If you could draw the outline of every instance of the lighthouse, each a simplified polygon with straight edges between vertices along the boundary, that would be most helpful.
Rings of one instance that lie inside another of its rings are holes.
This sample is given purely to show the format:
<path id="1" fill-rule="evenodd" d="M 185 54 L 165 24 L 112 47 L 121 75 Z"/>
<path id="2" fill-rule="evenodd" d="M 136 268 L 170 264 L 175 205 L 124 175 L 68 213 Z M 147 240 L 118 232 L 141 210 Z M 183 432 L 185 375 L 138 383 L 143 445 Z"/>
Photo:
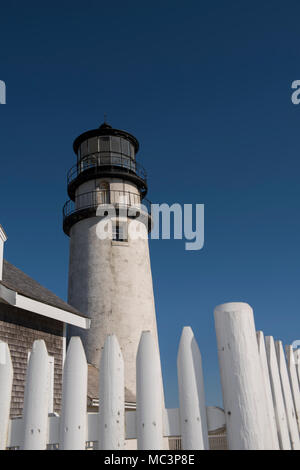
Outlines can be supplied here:
<path id="1" fill-rule="evenodd" d="M 141 333 L 145 330 L 151 331 L 158 344 L 155 308 L 148 241 L 148 236 L 131 236 L 130 224 L 135 224 L 135 232 L 148 233 L 144 228 L 151 229 L 150 203 L 146 198 L 148 188 L 145 169 L 135 160 L 140 146 L 136 138 L 128 132 L 113 128 L 105 122 L 100 127 L 83 133 L 75 139 L 73 146 L 76 157 L 76 164 L 69 170 L 67 188 L 69 199 L 63 207 L 63 229 L 70 239 L 68 301 L 70 305 L 87 314 L 91 320 L 90 330 L 83 330 L 72 326 L 68 331 L 68 337 L 76 335 L 81 337 L 89 364 L 99 368 L 100 359 L 106 336 L 114 333 L 117 337 L 124 357 L 125 373 L 125 387 L 131 396 L 136 396 L 136 355 Z M 111 219 L 111 237 L 99 237 L 99 223 L 103 218 L 98 214 L 107 215 L 106 207 L 115 208 L 115 215 Z"/>

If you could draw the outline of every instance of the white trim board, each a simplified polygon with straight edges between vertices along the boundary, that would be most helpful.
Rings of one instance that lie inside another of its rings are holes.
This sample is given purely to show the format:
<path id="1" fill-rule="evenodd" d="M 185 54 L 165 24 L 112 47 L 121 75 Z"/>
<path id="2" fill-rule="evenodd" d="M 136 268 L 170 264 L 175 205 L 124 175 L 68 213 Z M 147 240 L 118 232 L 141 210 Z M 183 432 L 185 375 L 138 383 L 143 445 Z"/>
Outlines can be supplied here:
<path id="1" fill-rule="evenodd" d="M 9 289 L 2 285 L 0 285 L 0 300 L 2 299 L 4 302 L 15 307 L 29 311 L 37 314 L 43 316 L 57 320 L 61 322 L 71 324 L 87 330 L 90 326 L 90 319 L 80 316 L 59 308 L 51 306 L 35 300 L 29 298 L 19 294 L 13 290 Z"/>
<path id="2" fill-rule="evenodd" d="M 7 236 L 2 226 L 0 224 L 0 237 L 4 243 L 5 242 L 7 241 Z"/>

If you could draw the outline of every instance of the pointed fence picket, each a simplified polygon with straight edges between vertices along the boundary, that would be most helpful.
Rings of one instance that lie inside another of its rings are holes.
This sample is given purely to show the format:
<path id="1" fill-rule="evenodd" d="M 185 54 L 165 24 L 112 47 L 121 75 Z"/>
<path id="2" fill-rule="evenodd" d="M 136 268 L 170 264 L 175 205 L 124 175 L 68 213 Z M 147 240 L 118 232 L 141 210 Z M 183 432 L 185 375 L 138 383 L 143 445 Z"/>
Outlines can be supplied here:
<path id="1" fill-rule="evenodd" d="M 276 350 L 279 369 L 283 394 L 288 425 L 292 449 L 296 450 L 300 450 L 300 443 L 299 434 L 296 416 L 290 383 L 287 368 L 285 356 L 283 348 L 281 341 L 276 341 Z"/>
<path id="2" fill-rule="evenodd" d="M 268 427 L 270 435 L 270 445 L 269 449 L 279 450 L 279 443 L 277 429 L 275 411 L 273 401 L 269 370 L 268 365 L 265 344 L 264 336 L 262 331 L 258 331 L 257 334 L 258 349 L 263 376 L 265 396 L 267 410 L 270 423 L 269 427 Z"/>
<path id="3" fill-rule="evenodd" d="M 34 341 L 27 372 L 23 415 L 22 419 L 8 419 L 12 389 L 13 370 L 8 345 L 0 342 L 0 448 L 43 449 L 49 448 L 72 449 L 86 449 L 88 442 L 94 442 L 94 448 L 106 450 L 126 449 L 126 441 L 136 439 L 138 449 L 145 450 L 166 449 L 166 441 L 170 438 L 185 450 L 209 449 L 209 432 L 221 437 L 224 447 L 224 430 L 226 424 L 229 449 L 296 449 L 300 447 L 298 422 L 299 426 L 300 395 L 297 357 L 300 353 L 288 346 L 286 358 L 281 342 L 276 342 L 276 348 L 272 337 L 265 337 L 261 331 L 256 333 L 252 309 L 249 305 L 241 303 L 228 303 L 215 308 L 215 320 L 223 396 L 225 411 L 217 407 L 206 407 L 201 354 L 191 327 L 185 327 L 182 332 L 177 357 L 179 402 L 179 409 L 165 409 L 160 359 L 156 340 L 149 331 L 142 333 L 136 357 L 136 410 L 125 411 L 124 394 L 124 362 L 117 338 L 113 334 L 107 337 L 99 366 L 99 413 L 87 413 L 87 363 L 80 337 L 71 338 L 67 352 L 64 366 L 61 416 L 48 414 L 49 396 L 49 358 L 44 341 Z"/>
<path id="4" fill-rule="evenodd" d="M 36 340 L 33 344 L 32 351 L 30 355 L 27 371 L 24 399 L 23 434 L 23 441 L 21 447 L 24 450 L 42 450 L 46 449 L 47 443 L 48 419 L 49 389 L 49 360 L 45 342 L 42 340 Z"/>
<path id="5" fill-rule="evenodd" d="M 137 413 L 136 417 L 137 435 L 138 450 L 158 450 L 163 449 L 163 411 L 162 407 L 163 401 L 163 390 L 159 356 L 155 341 L 151 333 L 148 331 L 142 333 L 138 349 L 136 363 L 136 407 Z"/>
<path id="6" fill-rule="evenodd" d="M 9 416 L 11 400 L 11 396 L 13 379 L 13 368 L 9 348 L 6 343 L 0 342 L 0 451 L 5 449 L 7 440 L 9 423 Z"/>
<path id="7" fill-rule="evenodd" d="M 99 397 L 101 397 L 99 405 L 98 422 L 99 434 L 98 445 L 98 449 L 107 450 L 120 450 L 124 448 L 124 408 L 124 364 L 121 350 L 115 335 L 108 335 L 106 340 L 100 363 L 99 384 Z"/>
<path id="8" fill-rule="evenodd" d="M 179 393 L 181 434 L 182 442 L 184 449 L 200 450 L 209 449 L 206 412 L 204 385 L 201 354 L 194 336 L 192 329 L 186 326 L 183 330 L 180 342 L 177 361 Z"/>
<path id="9" fill-rule="evenodd" d="M 298 382 L 300 388 L 300 348 L 298 348 L 298 349 L 294 351 L 295 367 L 296 367 Z"/>
<path id="10" fill-rule="evenodd" d="M 215 308 L 214 312 L 221 380 L 226 421 L 228 444 L 230 450 L 258 450 L 268 448 L 266 435 L 267 431 L 268 419 L 266 408 L 265 397 L 263 391 L 263 378 L 258 351 L 253 312 L 250 306 L 244 303 L 226 303 Z"/>
<path id="11" fill-rule="evenodd" d="M 87 404 L 87 363 L 83 347 L 79 337 L 72 337 L 69 344 L 65 361 L 63 377 L 62 410 L 60 424 L 60 434 L 59 447 L 63 450 L 84 450 L 86 442 L 86 424 L 87 418 L 86 414 Z"/>
<path id="12" fill-rule="evenodd" d="M 291 448 L 288 425 L 283 395 L 282 391 L 281 382 L 275 347 L 274 340 L 270 335 L 265 338 L 267 356 L 270 375 L 270 380 L 272 391 L 273 400 L 275 411 L 280 447 L 281 450 L 290 450 Z"/>
<path id="13" fill-rule="evenodd" d="M 295 409 L 297 420 L 298 426 L 298 430 L 300 433 L 300 390 L 297 376 L 297 372 L 295 364 L 295 360 L 293 352 L 293 349 L 291 345 L 287 345 L 286 348 L 287 363 L 290 381 L 294 402 Z"/>

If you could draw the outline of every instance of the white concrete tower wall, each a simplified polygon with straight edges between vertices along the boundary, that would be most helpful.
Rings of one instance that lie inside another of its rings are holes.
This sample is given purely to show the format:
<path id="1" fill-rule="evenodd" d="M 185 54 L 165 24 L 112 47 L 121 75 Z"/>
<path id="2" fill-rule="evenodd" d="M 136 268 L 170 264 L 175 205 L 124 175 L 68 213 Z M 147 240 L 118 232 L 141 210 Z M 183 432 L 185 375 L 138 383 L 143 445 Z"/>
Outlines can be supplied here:
<path id="1" fill-rule="evenodd" d="M 67 336 L 78 335 L 82 338 L 88 362 L 98 367 L 106 336 L 113 333 L 117 336 L 124 357 L 125 373 L 125 386 L 135 397 L 136 387 L 136 355 L 141 334 L 145 330 L 151 331 L 158 342 L 154 299 L 148 239 L 131 239 L 129 230 L 127 241 L 100 240 L 96 231 L 100 218 L 89 214 L 78 220 L 72 222 L 69 230 L 70 242 L 69 285 L 68 302 L 91 318 L 91 330 L 83 330 L 71 327 Z M 143 195 L 138 182 L 121 173 L 115 166 L 111 175 L 101 175 L 107 164 L 116 163 L 108 152 L 104 155 L 107 160 L 103 163 L 103 154 L 96 152 L 93 156 L 97 168 L 96 175 L 78 184 L 74 192 L 74 212 L 83 211 L 88 207 L 104 203 L 112 203 L 118 207 L 118 203 L 136 206 L 140 204 Z M 85 170 L 84 164 L 80 163 L 79 178 Z M 81 151 L 86 144 L 80 145 Z M 131 219 L 126 218 L 129 225 Z M 144 222 L 136 222 L 142 226 Z M 94 148 L 98 148 L 94 142 Z"/>
<path id="2" fill-rule="evenodd" d="M 133 240 L 129 238 L 127 243 L 108 240 L 100 240 L 97 235 L 96 230 L 99 219 L 95 217 L 81 220 L 71 228 L 69 278 L 69 302 L 81 311 L 87 313 L 91 319 L 91 330 L 78 330 L 72 327 L 69 334 L 82 336 L 88 362 L 98 367 L 106 336 L 114 333 L 118 338 L 125 362 L 125 386 L 135 395 L 135 366 L 136 354 L 141 332 L 145 330 L 151 330 L 157 338 L 157 331 L 149 251 L 147 240 Z"/>

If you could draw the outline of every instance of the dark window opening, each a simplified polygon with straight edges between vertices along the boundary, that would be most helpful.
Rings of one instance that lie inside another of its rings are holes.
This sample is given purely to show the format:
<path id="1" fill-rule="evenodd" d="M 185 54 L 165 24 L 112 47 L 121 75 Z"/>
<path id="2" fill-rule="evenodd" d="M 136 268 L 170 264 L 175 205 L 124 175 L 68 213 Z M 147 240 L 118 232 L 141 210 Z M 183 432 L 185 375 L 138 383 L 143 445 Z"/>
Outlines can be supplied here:
<path id="1" fill-rule="evenodd" d="M 115 241 L 127 242 L 128 240 L 127 222 L 123 222 L 117 221 L 118 222 L 114 222 L 112 226 L 112 240 Z"/>

